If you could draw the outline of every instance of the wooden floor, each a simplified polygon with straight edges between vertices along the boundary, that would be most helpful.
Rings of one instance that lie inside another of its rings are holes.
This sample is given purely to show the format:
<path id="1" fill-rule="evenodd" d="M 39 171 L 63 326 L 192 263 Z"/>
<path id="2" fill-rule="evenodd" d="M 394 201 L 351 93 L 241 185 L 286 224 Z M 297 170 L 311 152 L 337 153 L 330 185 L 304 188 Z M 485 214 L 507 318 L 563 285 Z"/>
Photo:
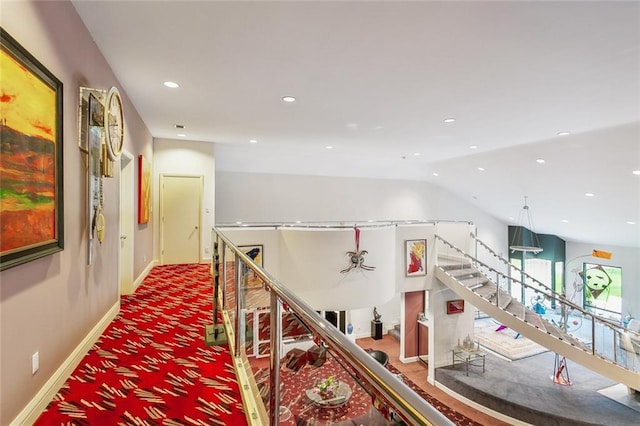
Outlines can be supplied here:
<path id="1" fill-rule="evenodd" d="M 381 340 L 375 340 L 369 337 L 357 339 L 356 343 L 364 349 L 378 349 L 386 352 L 389 356 L 390 363 L 399 370 L 412 381 L 423 389 L 428 393 L 448 406 L 475 421 L 484 425 L 498 426 L 509 425 L 503 422 L 477 410 L 461 402 L 427 382 L 427 366 L 421 362 L 404 363 L 399 360 L 399 355 L 400 347 L 399 342 L 386 333 Z"/>

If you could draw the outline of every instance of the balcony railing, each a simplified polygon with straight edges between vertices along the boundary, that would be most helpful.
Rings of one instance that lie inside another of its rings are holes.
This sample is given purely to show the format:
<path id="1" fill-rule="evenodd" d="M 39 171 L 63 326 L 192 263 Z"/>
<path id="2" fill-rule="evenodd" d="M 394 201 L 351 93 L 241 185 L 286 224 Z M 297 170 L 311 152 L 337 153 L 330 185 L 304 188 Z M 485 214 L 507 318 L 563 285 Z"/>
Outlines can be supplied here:
<path id="1" fill-rule="evenodd" d="M 228 342 L 233 354 L 246 411 L 251 424 L 284 424 L 353 421 L 357 424 L 372 424 L 449 425 L 453 423 L 416 393 L 399 378 L 321 316 L 310 306 L 258 265 L 215 227 L 213 231 L 214 251 L 213 271 L 218 273 L 220 280 L 218 299 L 227 331 Z M 322 392 L 323 388 L 330 388 L 326 395 Z"/>

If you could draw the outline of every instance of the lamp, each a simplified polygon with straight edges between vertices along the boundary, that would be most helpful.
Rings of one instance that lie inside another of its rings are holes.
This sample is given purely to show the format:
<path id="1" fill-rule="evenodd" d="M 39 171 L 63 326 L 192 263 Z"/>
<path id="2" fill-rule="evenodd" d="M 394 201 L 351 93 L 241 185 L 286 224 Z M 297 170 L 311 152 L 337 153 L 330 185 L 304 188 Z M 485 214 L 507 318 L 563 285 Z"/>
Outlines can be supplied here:
<path id="1" fill-rule="evenodd" d="M 520 252 L 537 254 L 543 251 L 543 249 L 540 245 L 538 236 L 534 231 L 530 209 L 527 203 L 527 196 L 524 196 L 525 201 L 518 218 L 518 225 L 513 236 L 512 243 L 508 248 L 513 252 L 519 251 Z M 530 245 L 526 245 L 523 229 L 529 230 L 530 235 Z M 528 226 L 525 228 L 525 218 Z"/>

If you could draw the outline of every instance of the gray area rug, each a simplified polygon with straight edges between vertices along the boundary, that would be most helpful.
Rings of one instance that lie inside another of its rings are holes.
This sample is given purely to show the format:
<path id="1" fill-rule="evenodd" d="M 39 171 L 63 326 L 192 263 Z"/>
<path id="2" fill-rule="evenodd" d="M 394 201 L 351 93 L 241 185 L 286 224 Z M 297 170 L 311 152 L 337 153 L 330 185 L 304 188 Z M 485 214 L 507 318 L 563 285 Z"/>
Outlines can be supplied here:
<path id="1" fill-rule="evenodd" d="M 568 360 L 567 364 L 572 386 L 559 385 L 550 380 L 554 370 L 555 352 L 547 352 L 511 362 L 488 353 L 486 359 L 486 372 L 482 374 L 482 368 L 471 368 L 467 377 L 463 363 L 454 367 L 448 366 L 436 369 L 436 381 L 471 400 L 513 418 L 535 425 L 608 425 L 623 426 L 640 424 L 640 415 L 634 410 L 599 393 L 598 390 L 618 384 L 606 378 Z"/>

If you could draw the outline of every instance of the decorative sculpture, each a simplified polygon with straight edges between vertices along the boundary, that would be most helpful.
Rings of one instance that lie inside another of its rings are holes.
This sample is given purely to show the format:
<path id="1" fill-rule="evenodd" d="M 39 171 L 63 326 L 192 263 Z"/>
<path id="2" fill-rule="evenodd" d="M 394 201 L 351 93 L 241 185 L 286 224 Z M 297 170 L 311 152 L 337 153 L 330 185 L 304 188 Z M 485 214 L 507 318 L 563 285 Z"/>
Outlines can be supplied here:
<path id="1" fill-rule="evenodd" d="M 340 271 L 342 273 L 346 273 L 354 269 L 359 268 L 370 271 L 375 269 L 375 267 L 366 265 L 364 263 L 364 255 L 369 253 L 365 250 L 359 250 L 359 243 L 360 229 L 355 227 L 356 251 L 350 251 L 346 253 L 350 258 L 350 265 L 346 268 Z"/>
<path id="2" fill-rule="evenodd" d="M 379 322 L 381 318 L 381 314 L 378 313 L 377 308 L 378 307 L 374 307 L 373 311 L 374 321 Z"/>

